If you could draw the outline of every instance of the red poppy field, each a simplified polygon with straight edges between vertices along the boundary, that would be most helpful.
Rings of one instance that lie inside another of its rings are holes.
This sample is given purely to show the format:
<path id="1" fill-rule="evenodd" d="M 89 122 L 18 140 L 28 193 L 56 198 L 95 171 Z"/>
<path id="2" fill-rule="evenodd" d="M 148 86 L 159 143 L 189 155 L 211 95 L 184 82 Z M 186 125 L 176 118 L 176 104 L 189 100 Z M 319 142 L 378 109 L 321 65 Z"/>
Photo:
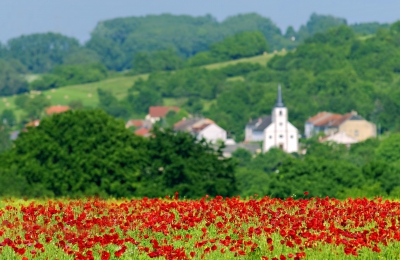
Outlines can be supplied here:
<path id="1" fill-rule="evenodd" d="M 351 258 L 364 259 L 400 259 L 400 203 L 379 199 L 348 199 L 343 201 L 330 198 L 288 199 L 283 200 L 266 197 L 248 199 L 219 197 L 212 199 L 206 197 L 198 200 L 181 200 L 167 197 L 162 199 L 106 200 L 94 199 L 34 201 L 30 202 L 2 201 L 0 205 L 0 259 L 172 259 L 347 259 Z"/>

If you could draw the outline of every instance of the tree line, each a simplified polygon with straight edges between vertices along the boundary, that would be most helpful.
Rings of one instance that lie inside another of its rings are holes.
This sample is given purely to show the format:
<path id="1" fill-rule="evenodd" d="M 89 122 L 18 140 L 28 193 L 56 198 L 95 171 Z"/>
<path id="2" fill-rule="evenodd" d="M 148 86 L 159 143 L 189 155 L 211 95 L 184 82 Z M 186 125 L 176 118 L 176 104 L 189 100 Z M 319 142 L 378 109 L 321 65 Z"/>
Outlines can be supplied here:
<path id="1" fill-rule="evenodd" d="M 220 42 L 239 33 L 256 31 L 260 32 L 269 43 L 268 51 L 287 49 L 293 49 L 307 38 L 318 32 L 325 32 L 330 28 L 345 24 L 347 24 L 347 20 L 327 15 L 312 14 L 307 23 L 296 32 L 291 26 L 284 33 L 269 19 L 254 13 L 232 16 L 220 22 L 210 15 L 195 17 L 184 15 L 173 15 L 167 14 L 136 17 L 118 18 L 99 22 L 92 32 L 91 37 L 86 43 L 81 44 L 77 39 L 56 33 L 40 33 L 25 35 L 11 39 L 5 44 L 0 44 L 0 58 L 13 62 L 17 61 L 21 64 L 31 73 L 44 73 L 52 71 L 55 66 L 64 64 L 69 65 L 97 63 L 103 63 L 109 70 L 120 71 L 130 69 L 132 65 L 132 59 L 139 53 L 149 53 L 171 49 L 178 57 L 186 59 L 202 52 L 209 51 L 211 46 L 215 43 Z M 349 25 L 359 34 L 374 34 L 378 28 L 388 28 L 389 24 L 369 23 Z M 238 40 L 232 38 L 233 42 Z M 213 47 L 218 49 L 218 45 Z M 205 57 L 209 59 L 213 57 Z"/>

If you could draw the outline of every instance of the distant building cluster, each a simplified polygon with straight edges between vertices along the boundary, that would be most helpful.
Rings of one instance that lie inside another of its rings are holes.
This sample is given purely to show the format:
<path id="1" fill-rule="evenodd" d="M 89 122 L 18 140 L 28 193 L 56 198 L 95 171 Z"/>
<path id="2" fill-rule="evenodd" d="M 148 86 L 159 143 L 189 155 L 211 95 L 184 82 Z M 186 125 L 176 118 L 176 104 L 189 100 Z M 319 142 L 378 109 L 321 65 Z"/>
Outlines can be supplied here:
<path id="1" fill-rule="evenodd" d="M 278 86 L 278 89 L 276 102 L 272 109 L 271 115 L 265 115 L 254 119 L 250 119 L 246 125 L 244 130 L 245 138 L 243 142 L 237 143 L 232 139 L 228 138 L 228 133 L 214 121 L 208 118 L 189 115 L 173 125 L 175 131 L 189 132 L 199 140 L 204 139 L 213 145 L 216 145 L 223 142 L 225 145 L 223 152 L 226 157 L 230 157 L 233 152 L 238 148 L 242 148 L 247 150 L 253 154 L 268 151 L 272 148 L 278 148 L 288 153 L 307 152 L 304 150 L 300 151 L 299 142 L 298 140 L 300 136 L 298 129 L 288 121 L 289 111 L 283 102 L 281 86 Z M 343 115 L 334 113 L 322 111 L 311 117 L 305 122 L 304 131 L 304 136 L 308 139 L 317 135 L 320 142 L 334 142 L 345 145 L 349 148 L 352 144 L 377 136 L 376 125 L 366 120 L 354 111 Z M 174 106 L 151 106 L 148 113 L 144 119 L 135 119 L 126 121 L 126 128 L 134 128 L 134 134 L 145 137 L 149 137 L 154 124 L 165 118 L 170 111 L 179 112 L 181 108 Z M 69 106 L 51 106 L 46 109 L 46 114 L 50 116 L 54 114 L 65 112 L 71 109 Z M 26 131 L 27 127 L 36 127 L 40 124 L 40 120 L 35 120 L 25 125 L 22 131 Z M 17 138 L 19 131 L 16 131 L 10 134 L 13 141 Z"/>

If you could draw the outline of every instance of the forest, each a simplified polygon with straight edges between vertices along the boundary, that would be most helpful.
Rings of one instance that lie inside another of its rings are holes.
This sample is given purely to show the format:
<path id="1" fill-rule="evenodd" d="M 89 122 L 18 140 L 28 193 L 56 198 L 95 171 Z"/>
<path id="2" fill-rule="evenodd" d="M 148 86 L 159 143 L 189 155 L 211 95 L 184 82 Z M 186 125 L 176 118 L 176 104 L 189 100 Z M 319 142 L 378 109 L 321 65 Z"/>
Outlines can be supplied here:
<path id="1" fill-rule="evenodd" d="M 397 177 L 400 172 L 400 158 L 398 154 L 400 122 L 400 21 L 390 25 L 373 23 L 348 25 L 345 19 L 313 14 L 308 22 L 297 31 L 290 27 L 283 33 L 268 19 L 253 13 L 229 18 L 219 23 L 212 16 L 198 17 L 164 15 L 115 19 L 99 23 L 88 42 L 82 45 L 76 39 L 53 33 L 29 35 L 13 39 L 0 47 L 0 96 L 5 97 L 28 92 L 58 89 L 66 86 L 100 81 L 111 77 L 147 74 L 146 78 L 135 81 L 122 99 L 101 88 L 96 89 L 99 100 L 99 107 L 88 107 L 80 100 L 71 100 L 72 111 L 50 117 L 44 115 L 42 111 L 52 103 L 42 93 L 33 98 L 24 94 L 15 96 L 15 105 L 23 111 L 22 120 L 10 109 L 0 110 L 0 175 L 2 179 L 0 196 L 113 196 L 117 197 L 142 196 L 156 197 L 177 191 L 185 197 L 196 198 L 205 194 L 231 196 L 270 195 L 276 197 L 296 196 L 307 190 L 313 196 L 331 196 L 341 198 L 356 196 L 399 196 L 400 184 Z M 245 124 L 252 118 L 270 114 L 274 103 L 278 84 L 282 84 L 284 101 L 289 111 L 289 119 L 301 132 L 306 120 L 320 111 L 344 113 L 354 110 L 363 117 L 379 126 L 379 137 L 354 145 L 349 149 L 342 145 L 320 143 L 315 139 L 301 139 L 302 147 L 308 149 L 306 154 L 287 154 L 274 149 L 264 154 L 253 155 L 244 150 L 237 150 L 231 159 L 221 159 L 221 147 L 216 153 L 207 143 L 198 143 L 189 135 L 182 133 L 175 135 L 169 127 L 180 118 L 168 118 L 162 129 L 154 128 L 153 138 L 146 139 L 132 135 L 132 131 L 124 127 L 123 120 L 144 116 L 151 105 L 163 105 L 166 99 L 181 100 L 184 113 L 200 114 L 215 121 L 237 141 L 243 141 Z M 286 52 L 275 55 L 265 64 L 243 62 L 208 70 L 204 65 L 270 53 L 285 48 Z M 13 142 L 8 138 L 10 130 L 21 129 L 28 121 L 42 119 L 40 126 L 24 132 Z M 38 78 L 28 82 L 26 74 L 41 74 Z"/>

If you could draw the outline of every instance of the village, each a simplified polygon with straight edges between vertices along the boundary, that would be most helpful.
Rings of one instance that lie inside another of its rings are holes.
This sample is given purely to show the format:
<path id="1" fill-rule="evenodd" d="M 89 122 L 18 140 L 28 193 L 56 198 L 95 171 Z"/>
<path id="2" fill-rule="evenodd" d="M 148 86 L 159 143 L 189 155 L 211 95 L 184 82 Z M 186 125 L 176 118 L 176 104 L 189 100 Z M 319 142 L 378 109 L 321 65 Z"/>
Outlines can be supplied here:
<path id="1" fill-rule="evenodd" d="M 228 131 L 220 127 L 218 123 L 208 118 L 190 115 L 182 119 L 173 125 L 174 131 L 182 131 L 190 133 L 198 140 L 204 139 L 216 147 L 219 144 L 224 143 L 223 153 L 225 157 L 230 158 L 233 152 L 240 148 L 245 149 L 254 155 L 258 153 L 267 152 L 272 148 L 278 148 L 288 153 L 297 153 L 306 154 L 307 151 L 299 145 L 299 138 L 311 138 L 318 135 L 318 142 L 332 142 L 345 145 L 348 149 L 353 144 L 364 141 L 369 138 L 377 136 L 377 128 L 375 124 L 369 122 L 354 111 L 344 114 L 339 114 L 330 112 L 322 111 L 310 117 L 304 124 L 304 135 L 300 134 L 298 129 L 289 122 L 289 112 L 283 101 L 282 87 L 278 86 L 276 102 L 273 106 L 271 115 L 261 115 L 257 118 L 249 120 L 243 130 L 245 134 L 245 139 L 239 143 L 228 137 Z M 150 137 L 153 126 L 166 118 L 169 112 L 179 113 L 180 108 L 175 106 L 150 106 L 148 113 L 144 119 L 131 119 L 126 122 L 126 128 L 134 128 L 134 134 L 144 137 Z M 61 105 L 48 107 L 45 112 L 49 116 L 70 110 L 70 106 L 62 106 Z M 40 124 L 40 120 L 35 120 L 25 125 L 24 132 L 29 127 L 36 127 Z M 15 131 L 10 134 L 13 141 L 17 138 L 19 131 Z"/>

